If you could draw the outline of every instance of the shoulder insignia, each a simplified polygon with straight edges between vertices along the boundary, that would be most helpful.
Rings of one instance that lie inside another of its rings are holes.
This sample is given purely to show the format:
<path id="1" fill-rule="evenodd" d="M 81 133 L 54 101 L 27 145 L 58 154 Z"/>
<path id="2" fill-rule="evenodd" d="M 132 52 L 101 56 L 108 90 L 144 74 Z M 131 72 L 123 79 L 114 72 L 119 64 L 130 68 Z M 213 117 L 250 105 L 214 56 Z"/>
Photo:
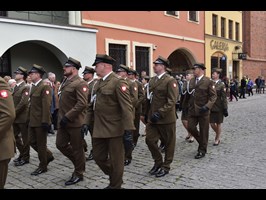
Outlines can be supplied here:
<path id="1" fill-rule="evenodd" d="M 26 90 L 25 95 L 28 96 L 29 94 L 28 90 L 27 92 Z"/>
<path id="2" fill-rule="evenodd" d="M 46 90 L 45 92 L 48 96 L 50 94 L 49 90 Z"/>
<path id="3" fill-rule="evenodd" d="M 83 87 L 82 89 L 84 93 L 85 92 L 88 90 L 87 87 Z"/>
<path id="4" fill-rule="evenodd" d="M 176 88 L 177 86 L 177 84 L 175 83 L 173 83 L 173 87 Z"/>
<path id="5" fill-rule="evenodd" d="M 137 91 L 137 87 L 134 87 L 134 90 Z"/>
<path id="6" fill-rule="evenodd" d="M 121 87 L 121 89 L 124 93 L 125 92 L 127 88 L 126 87 L 125 85 Z"/>
<path id="7" fill-rule="evenodd" d="M 213 84 L 212 88 L 215 89 L 215 86 Z"/>
<path id="8" fill-rule="evenodd" d="M 8 96 L 8 94 L 6 90 L 1 90 L 0 93 L 0 97 L 3 98 L 7 98 Z"/>

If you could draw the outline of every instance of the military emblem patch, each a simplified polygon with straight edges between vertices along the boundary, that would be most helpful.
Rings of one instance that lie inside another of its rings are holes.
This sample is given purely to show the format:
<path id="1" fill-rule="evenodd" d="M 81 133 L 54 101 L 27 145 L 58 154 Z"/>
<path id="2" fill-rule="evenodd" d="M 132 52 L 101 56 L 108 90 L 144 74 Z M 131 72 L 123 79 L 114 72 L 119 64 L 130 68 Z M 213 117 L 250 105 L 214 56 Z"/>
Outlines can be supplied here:
<path id="1" fill-rule="evenodd" d="M 175 83 L 173 83 L 173 87 L 176 88 L 177 86 L 177 84 Z"/>
<path id="2" fill-rule="evenodd" d="M 50 92 L 49 91 L 49 90 L 46 90 L 45 92 L 48 96 Z"/>
<path id="3" fill-rule="evenodd" d="M 87 91 L 87 87 L 84 87 L 82 88 L 84 93 L 85 92 Z"/>
<path id="4" fill-rule="evenodd" d="M 0 93 L 0 97 L 3 98 L 7 98 L 8 96 L 8 94 L 6 90 L 1 90 Z"/>
<path id="5" fill-rule="evenodd" d="M 134 90 L 137 91 L 137 89 L 138 88 L 134 87 Z"/>
<path id="6" fill-rule="evenodd" d="M 122 86 L 121 88 L 124 93 L 126 90 L 126 86 Z"/>
<path id="7" fill-rule="evenodd" d="M 25 94 L 27 97 L 29 94 L 29 92 L 26 91 Z"/>

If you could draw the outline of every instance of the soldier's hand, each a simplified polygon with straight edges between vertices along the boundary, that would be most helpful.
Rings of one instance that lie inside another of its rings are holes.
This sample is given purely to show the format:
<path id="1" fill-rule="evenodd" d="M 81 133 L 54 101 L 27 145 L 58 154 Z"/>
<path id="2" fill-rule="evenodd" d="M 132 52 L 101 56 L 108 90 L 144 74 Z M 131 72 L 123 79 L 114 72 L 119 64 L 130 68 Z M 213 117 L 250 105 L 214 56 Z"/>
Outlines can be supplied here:
<path id="1" fill-rule="evenodd" d="M 151 117 L 151 119 L 150 119 L 152 123 L 156 123 L 161 117 L 159 112 L 154 112 Z"/>
<path id="2" fill-rule="evenodd" d="M 206 112 L 210 109 L 208 107 L 204 106 L 202 106 L 199 111 L 201 114 Z"/>
<path id="3" fill-rule="evenodd" d="M 69 119 L 68 118 L 64 116 L 61 120 L 60 122 L 60 126 L 63 128 L 66 127 L 66 126 L 69 121 Z"/>
<path id="4" fill-rule="evenodd" d="M 86 137 L 84 136 L 88 134 L 89 126 L 90 125 L 84 124 L 83 124 L 81 128 L 81 134 L 82 138 Z"/>
<path id="5" fill-rule="evenodd" d="M 226 109 L 224 109 L 223 112 L 224 117 L 227 117 L 228 115 L 228 110 Z"/>
<path id="6" fill-rule="evenodd" d="M 48 132 L 49 128 L 50 128 L 48 123 L 42 123 L 41 125 L 43 129 L 43 130 Z"/>

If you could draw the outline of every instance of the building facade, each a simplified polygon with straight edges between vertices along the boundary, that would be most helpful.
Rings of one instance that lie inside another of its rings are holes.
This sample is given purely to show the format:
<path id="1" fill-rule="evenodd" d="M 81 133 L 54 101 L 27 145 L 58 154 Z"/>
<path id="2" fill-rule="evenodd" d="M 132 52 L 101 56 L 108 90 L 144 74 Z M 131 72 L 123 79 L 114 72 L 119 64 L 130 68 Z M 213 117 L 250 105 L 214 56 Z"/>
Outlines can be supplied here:
<path id="1" fill-rule="evenodd" d="M 140 72 L 145 70 L 149 75 L 153 75 L 152 62 L 160 55 L 170 60 L 170 67 L 174 74 L 182 74 L 196 62 L 204 62 L 204 27 L 205 17 L 203 11 L 82 11 L 82 25 L 89 28 L 94 28 L 98 30 L 97 35 L 97 52 L 108 54 L 116 59 L 114 70 L 122 63 Z"/>
<path id="2" fill-rule="evenodd" d="M 63 77 L 62 66 L 69 56 L 81 61 L 82 66 L 91 64 L 94 60 L 96 52 L 96 29 L 81 27 L 81 11 L 0 11 L 0 28 L 1 26 L 0 39 L 1 44 L 0 49 L 1 60 L 0 58 L 0 75 L 3 76 L 7 75 L 12 76 L 18 66 L 22 66 L 28 69 L 31 68 L 32 64 L 37 64 L 43 66 L 48 73 L 50 71 L 55 72 L 59 80 Z M 80 74 L 83 72 L 80 69 Z"/>
<path id="3" fill-rule="evenodd" d="M 230 79 L 236 77 L 242 77 L 242 55 L 243 51 L 242 46 L 242 11 L 205 11 L 205 64 L 207 68 L 206 73 L 207 76 L 211 76 L 211 69 L 217 67 L 222 69 L 222 76 Z"/>
<path id="4" fill-rule="evenodd" d="M 243 61 L 243 75 L 248 75 L 253 81 L 259 76 L 266 78 L 266 33 L 265 35 L 266 29 L 266 11 L 243 11 L 243 40 L 244 42 L 243 46 L 243 50 L 247 55 L 247 59 Z"/>

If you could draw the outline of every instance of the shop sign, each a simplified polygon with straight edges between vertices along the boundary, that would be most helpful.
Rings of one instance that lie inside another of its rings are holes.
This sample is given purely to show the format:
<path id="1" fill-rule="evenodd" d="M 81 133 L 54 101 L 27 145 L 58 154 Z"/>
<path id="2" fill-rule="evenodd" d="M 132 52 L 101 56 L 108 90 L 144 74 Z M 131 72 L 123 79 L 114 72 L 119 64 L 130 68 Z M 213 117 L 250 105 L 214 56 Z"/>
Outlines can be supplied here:
<path id="1" fill-rule="evenodd" d="M 228 51 L 229 49 L 228 43 L 220 41 L 212 40 L 211 39 L 210 46 L 212 50 L 213 50 L 213 49 L 225 51 Z"/>

